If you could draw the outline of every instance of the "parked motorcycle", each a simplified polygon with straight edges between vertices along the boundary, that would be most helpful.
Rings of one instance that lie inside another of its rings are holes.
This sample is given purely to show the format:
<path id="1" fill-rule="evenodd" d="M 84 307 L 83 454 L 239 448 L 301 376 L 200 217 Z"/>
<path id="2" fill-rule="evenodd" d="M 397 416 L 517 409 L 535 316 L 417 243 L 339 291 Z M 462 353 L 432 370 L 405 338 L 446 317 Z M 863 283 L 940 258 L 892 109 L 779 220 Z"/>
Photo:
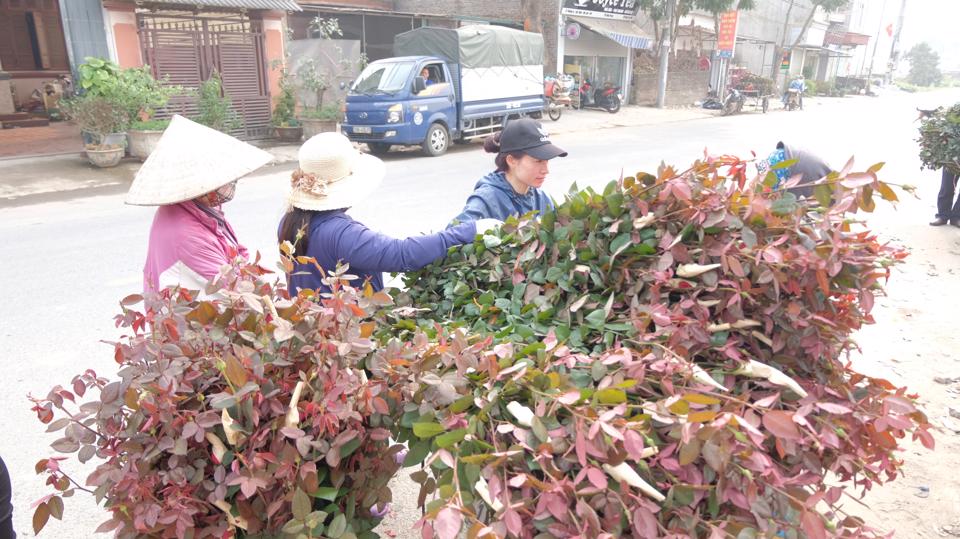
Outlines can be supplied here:
<path id="1" fill-rule="evenodd" d="M 742 111 L 745 99 L 743 94 L 737 89 L 732 87 L 728 89 L 726 97 L 724 99 L 721 111 L 721 114 L 725 116 L 731 114 L 738 113 Z"/>
<path id="2" fill-rule="evenodd" d="M 560 119 L 563 109 L 572 106 L 572 100 L 571 93 L 574 87 L 575 82 L 572 76 L 564 74 L 557 77 L 545 77 L 545 84 L 544 93 L 546 100 L 546 113 L 551 120 L 556 121 Z"/>
<path id="3" fill-rule="evenodd" d="M 594 88 L 589 79 L 584 79 L 579 89 L 580 103 L 579 108 L 593 108 L 605 110 L 610 113 L 617 113 L 620 109 L 623 97 L 620 93 L 621 88 L 607 81 L 601 88 Z"/>

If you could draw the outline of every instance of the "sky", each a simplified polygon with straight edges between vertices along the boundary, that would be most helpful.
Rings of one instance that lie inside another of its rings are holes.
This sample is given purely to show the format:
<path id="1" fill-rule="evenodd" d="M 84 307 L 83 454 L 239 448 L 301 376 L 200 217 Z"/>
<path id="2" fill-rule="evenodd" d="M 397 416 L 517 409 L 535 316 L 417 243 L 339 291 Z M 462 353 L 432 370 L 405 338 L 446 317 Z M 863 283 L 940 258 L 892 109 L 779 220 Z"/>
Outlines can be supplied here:
<path id="1" fill-rule="evenodd" d="M 940 55 L 940 70 L 960 70 L 960 10 L 960 0 L 907 0 L 904 26 L 901 37 L 902 51 L 908 51 L 914 44 L 924 41 L 928 42 Z M 901 2 L 894 0 L 888 0 L 885 16 L 891 22 L 895 22 Z M 882 3 L 884 0 L 867 0 L 873 2 Z"/>

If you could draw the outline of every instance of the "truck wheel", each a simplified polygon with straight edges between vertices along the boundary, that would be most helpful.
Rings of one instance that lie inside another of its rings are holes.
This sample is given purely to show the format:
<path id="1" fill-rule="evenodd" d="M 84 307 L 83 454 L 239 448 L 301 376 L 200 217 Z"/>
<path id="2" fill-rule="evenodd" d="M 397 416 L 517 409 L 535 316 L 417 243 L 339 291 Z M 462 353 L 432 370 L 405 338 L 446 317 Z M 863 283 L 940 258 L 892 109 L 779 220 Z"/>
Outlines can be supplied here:
<path id="1" fill-rule="evenodd" d="M 441 123 L 434 123 L 429 128 L 422 146 L 424 154 L 428 156 L 438 156 L 443 154 L 447 151 L 449 143 L 449 135 L 447 130 Z"/>
<path id="2" fill-rule="evenodd" d="M 371 154 L 378 155 L 384 155 L 388 153 L 392 145 L 387 143 L 370 142 L 366 143 Z"/>

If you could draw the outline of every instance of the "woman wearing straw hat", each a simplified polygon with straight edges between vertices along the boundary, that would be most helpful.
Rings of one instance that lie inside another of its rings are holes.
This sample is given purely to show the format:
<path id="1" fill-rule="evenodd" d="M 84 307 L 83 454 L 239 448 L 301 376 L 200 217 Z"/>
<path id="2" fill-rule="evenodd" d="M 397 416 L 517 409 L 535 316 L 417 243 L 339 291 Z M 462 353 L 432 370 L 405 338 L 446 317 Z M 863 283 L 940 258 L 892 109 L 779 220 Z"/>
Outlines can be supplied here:
<path id="1" fill-rule="evenodd" d="M 479 180 L 467 201 L 463 210 L 456 220 L 462 222 L 486 218 L 503 220 L 512 215 L 522 215 L 532 211 L 542 212 L 554 208 L 552 200 L 540 189 L 549 173 L 548 161 L 556 157 L 565 157 L 567 153 L 550 142 L 548 135 L 539 123 L 532 119 L 523 118 L 510 121 L 502 131 L 486 139 L 484 146 L 485 152 L 497 154 L 495 161 L 497 169 Z"/>
<path id="2" fill-rule="evenodd" d="M 248 254 L 220 209 L 222 205 L 233 198 L 237 180 L 269 162 L 272 157 L 269 153 L 222 133 L 191 121 L 181 116 L 174 116 L 155 149 L 138 172 L 128 193 L 125 203 L 135 205 L 159 206 L 151 228 L 146 264 L 144 268 L 144 291 L 150 293 L 175 285 L 186 288 L 204 290 L 208 281 L 219 273 L 222 266 Z"/>
<path id="3" fill-rule="evenodd" d="M 472 241 L 477 233 L 485 231 L 500 223 L 490 219 L 479 222 L 466 222 L 434 234 L 404 239 L 397 239 L 373 231 L 347 215 L 346 210 L 369 197 L 378 186 L 385 173 L 384 163 L 375 157 L 360 153 L 341 133 L 319 133 L 304 143 L 299 151 L 299 168 L 293 175 L 289 201 L 291 208 L 281 221 L 278 236 L 279 242 L 289 241 L 300 255 L 312 257 L 327 274 L 336 269 L 337 264 L 349 264 L 351 273 L 360 279 L 352 286 L 361 286 L 363 282 L 369 282 L 375 291 L 383 288 L 383 272 L 399 272 L 419 269 L 444 256 L 449 247 Z M 294 295 L 301 289 L 330 290 L 322 281 L 321 273 L 313 264 L 295 264 L 295 270 L 288 277 L 288 286 Z"/>

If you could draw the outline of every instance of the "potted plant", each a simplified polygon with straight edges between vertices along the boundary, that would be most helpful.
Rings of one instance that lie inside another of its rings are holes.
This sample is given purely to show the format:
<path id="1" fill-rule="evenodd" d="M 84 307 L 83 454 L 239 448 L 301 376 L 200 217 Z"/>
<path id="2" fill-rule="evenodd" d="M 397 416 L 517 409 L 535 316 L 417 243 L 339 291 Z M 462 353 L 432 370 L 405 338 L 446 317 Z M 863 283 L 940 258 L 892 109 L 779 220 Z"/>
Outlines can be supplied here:
<path id="1" fill-rule="evenodd" d="M 274 67 L 280 70 L 280 78 L 279 83 L 280 93 L 277 97 L 273 113 L 272 122 L 279 140 L 285 142 L 299 142 L 303 134 L 303 128 L 299 120 L 295 118 L 296 100 L 295 89 L 293 81 L 285 67 Z"/>
<path id="2" fill-rule="evenodd" d="M 165 124 L 151 121 L 156 111 L 166 105 L 171 97 L 184 93 L 183 87 L 169 85 L 166 77 L 158 80 L 152 76 L 149 66 L 134 68 L 122 69 L 114 62 L 100 58 L 89 57 L 78 67 L 80 75 L 79 87 L 84 96 L 102 98 L 112 103 L 123 117 L 115 126 L 118 135 L 126 139 L 126 145 L 132 156 L 145 160 L 159 139 Z M 85 143 L 93 143 L 93 137 L 89 133 L 85 137 Z"/>
<path id="3" fill-rule="evenodd" d="M 116 131 L 121 128 L 126 121 L 126 117 L 123 111 L 115 106 L 111 100 L 102 96 L 96 96 L 87 94 L 63 102 L 63 109 L 70 118 L 76 121 L 82 132 L 86 134 L 89 141 L 85 146 L 87 157 L 91 163 L 101 168 L 116 166 L 123 157 L 125 152 L 125 138 L 115 136 Z"/>
<path id="4" fill-rule="evenodd" d="M 153 77 L 148 66 L 143 67 L 126 69 L 121 72 L 115 94 L 118 103 L 126 112 L 130 121 L 127 131 L 129 152 L 131 156 L 144 160 L 148 157 L 155 147 L 170 120 L 154 120 L 155 112 L 167 104 L 171 97 L 185 93 L 181 86 L 169 86 L 167 77 L 158 80 Z"/>
<path id="5" fill-rule="evenodd" d="M 321 132 L 336 131 L 338 121 L 340 117 L 340 108 L 339 103 L 324 105 L 323 98 L 326 91 L 330 86 L 331 76 L 320 64 L 315 58 L 309 58 L 303 61 L 297 70 L 297 74 L 303 87 L 313 98 L 314 103 L 312 107 L 302 109 L 300 120 L 302 124 L 305 138 L 309 138 Z"/>

